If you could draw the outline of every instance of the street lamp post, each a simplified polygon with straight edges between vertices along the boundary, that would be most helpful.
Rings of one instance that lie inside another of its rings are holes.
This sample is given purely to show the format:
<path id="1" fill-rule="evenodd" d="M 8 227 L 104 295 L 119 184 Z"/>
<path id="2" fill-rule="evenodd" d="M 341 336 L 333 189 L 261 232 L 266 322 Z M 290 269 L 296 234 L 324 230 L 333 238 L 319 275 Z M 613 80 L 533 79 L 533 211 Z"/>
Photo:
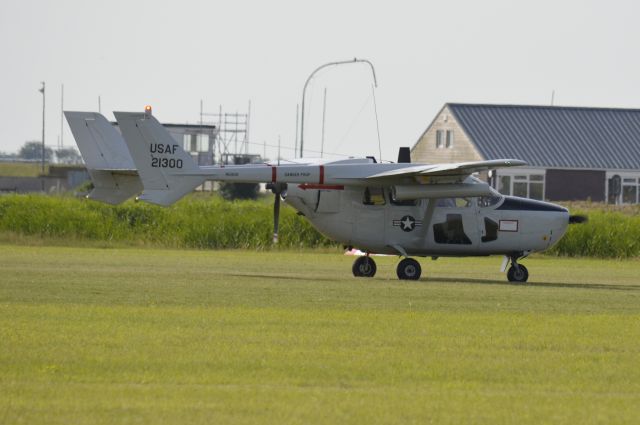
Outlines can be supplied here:
<path id="1" fill-rule="evenodd" d="M 362 63 L 368 64 L 370 66 L 373 76 L 374 84 L 377 88 L 377 81 L 374 66 L 369 60 L 355 58 L 350 60 L 330 62 L 322 65 L 315 69 L 309 76 L 304 84 L 302 98 L 301 119 L 300 142 L 300 157 L 303 158 L 304 136 L 305 103 L 306 90 L 308 85 L 310 81 L 317 72 L 327 67 L 341 65 L 345 64 Z"/>
<path id="2" fill-rule="evenodd" d="M 45 82 L 41 82 L 42 86 L 39 90 L 43 94 L 42 103 L 42 149 L 41 156 L 42 154 L 41 160 L 42 172 L 43 176 L 45 172 Z"/>

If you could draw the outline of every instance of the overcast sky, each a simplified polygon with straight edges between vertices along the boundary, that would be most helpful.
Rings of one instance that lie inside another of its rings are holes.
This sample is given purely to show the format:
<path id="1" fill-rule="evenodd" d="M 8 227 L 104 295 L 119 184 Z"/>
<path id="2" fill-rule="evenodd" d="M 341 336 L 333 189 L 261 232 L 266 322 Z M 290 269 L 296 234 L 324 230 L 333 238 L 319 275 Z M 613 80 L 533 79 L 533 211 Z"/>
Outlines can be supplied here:
<path id="1" fill-rule="evenodd" d="M 46 143 L 55 146 L 60 136 L 60 85 L 65 85 L 65 110 L 97 110 L 100 95 L 103 114 L 113 121 L 112 110 L 140 110 L 149 103 L 160 122 L 198 122 L 201 98 L 207 111 L 245 112 L 251 100 L 251 151 L 262 154 L 263 142 L 276 146 L 280 137 L 283 157 L 291 157 L 295 138 L 296 107 L 301 101 L 303 83 L 315 67 L 327 62 L 358 57 L 372 61 L 379 81 L 374 97 L 377 105 L 383 158 L 395 160 L 398 146 L 412 146 L 445 102 L 549 104 L 554 88 L 556 105 L 640 107 L 639 1 L 497 1 L 312 1 L 119 1 L 64 1 L 0 0 L 0 151 L 16 151 L 25 141 L 41 139 L 41 106 L 40 81 L 47 82 Z M 308 88 L 305 133 L 306 157 L 320 150 L 323 92 L 327 89 L 327 101 L 324 151 L 344 155 L 378 155 L 371 70 L 364 65 L 351 64 L 332 68 L 317 75 Z M 65 121 L 64 144 L 74 143 Z M 267 156 L 275 158 L 275 149 L 267 149 Z"/>

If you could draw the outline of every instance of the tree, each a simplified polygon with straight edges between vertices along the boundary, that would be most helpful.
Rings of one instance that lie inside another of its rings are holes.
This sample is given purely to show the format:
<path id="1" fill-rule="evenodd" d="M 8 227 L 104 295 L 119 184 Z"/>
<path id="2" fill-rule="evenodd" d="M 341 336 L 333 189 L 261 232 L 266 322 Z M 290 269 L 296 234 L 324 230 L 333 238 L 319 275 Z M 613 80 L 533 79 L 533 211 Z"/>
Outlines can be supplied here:
<path id="1" fill-rule="evenodd" d="M 82 162 L 82 158 L 81 157 L 75 148 L 70 147 L 68 148 L 62 148 L 55 150 L 55 154 L 58 161 L 65 164 L 78 164 Z"/>
<path id="2" fill-rule="evenodd" d="M 20 149 L 18 155 L 19 158 L 30 160 L 42 160 L 42 143 L 38 141 L 27 141 Z M 45 160 L 48 161 L 50 160 L 53 154 L 53 150 L 51 148 L 45 147 Z"/>

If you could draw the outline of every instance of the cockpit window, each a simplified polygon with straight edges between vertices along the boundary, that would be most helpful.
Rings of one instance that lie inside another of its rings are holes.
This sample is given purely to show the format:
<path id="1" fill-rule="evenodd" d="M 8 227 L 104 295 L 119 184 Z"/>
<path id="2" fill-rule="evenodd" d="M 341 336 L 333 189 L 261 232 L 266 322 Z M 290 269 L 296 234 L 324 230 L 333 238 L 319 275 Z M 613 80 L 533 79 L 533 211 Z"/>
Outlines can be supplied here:
<path id="1" fill-rule="evenodd" d="M 472 198 L 439 198 L 436 203 L 436 207 L 443 208 L 466 208 L 472 205 Z"/>
<path id="2" fill-rule="evenodd" d="M 483 197 L 479 197 L 478 200 L 478 206 L 482 208 L 489 207 L 493 206 L 500 202 L 502 198 L 501 196 L 487 196 Z"/>
<path id="3" fill-rule="evenodd" d="M 363 205 L 385 205 L 385 201 L 384 192 L 381 187 L 367 187 L 364 192 Z"/>

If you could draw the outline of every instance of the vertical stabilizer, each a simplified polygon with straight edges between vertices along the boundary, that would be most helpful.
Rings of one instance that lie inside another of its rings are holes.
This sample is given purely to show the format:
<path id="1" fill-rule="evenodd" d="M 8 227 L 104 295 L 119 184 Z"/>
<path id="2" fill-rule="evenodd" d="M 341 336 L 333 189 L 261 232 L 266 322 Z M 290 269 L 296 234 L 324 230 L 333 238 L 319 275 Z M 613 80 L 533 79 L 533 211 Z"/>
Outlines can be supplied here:
<path id="1" fill-rule="evenodd" d="M 156 119 L 149 113 L 114 112 L 124 138 L 144 186 L 144 191 L 138 199 L 165 206 L 172 204 L 204 182 L 205 178 L 197 175 L 199 168 L 193 159 Z"/>

